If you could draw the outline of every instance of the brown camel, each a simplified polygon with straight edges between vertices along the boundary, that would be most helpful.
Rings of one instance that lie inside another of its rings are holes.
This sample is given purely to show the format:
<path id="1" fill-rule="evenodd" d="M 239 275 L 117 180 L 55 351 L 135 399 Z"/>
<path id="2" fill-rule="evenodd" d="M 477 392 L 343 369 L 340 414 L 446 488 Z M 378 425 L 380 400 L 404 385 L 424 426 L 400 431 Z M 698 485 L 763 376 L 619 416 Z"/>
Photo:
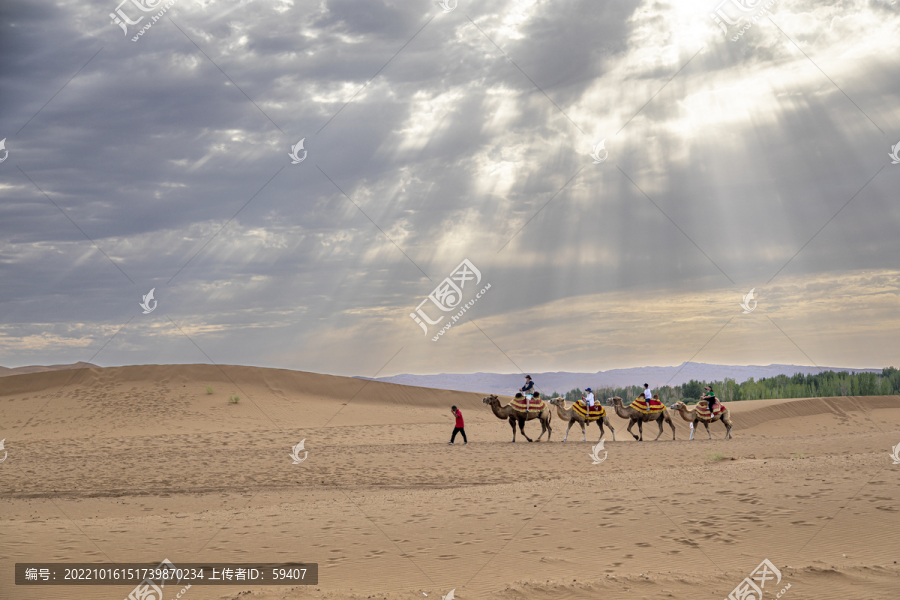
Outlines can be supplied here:
<path id="1" fill-rule="evenodd" d="M 663 423 L 664 421 L 670 425 L 673 433 L 673 440 L 675 440 L 675 431 L 674 424 L 667 408 L 658 413 L 644 413 L 634 408 L 624 406 L 622 398 L 616 396 L 607 400 L 614 406 L 616 414 L 621 418 L 630 420 L 627 430 L 637 441 L 643 441 L 642 424 L 646 422 L 654 421 L 658 423 L 659 427 L 659 433 L 655 441 L 659 439 L 663 432 Z M 636 422 L 639 428 L 640 437 L 634 434 L 631 430 Z"/>
<path id="2" fill-rule="evenodd" d="M 722 412 L 708 420 L 701 419 L 696 409 L 689 410 L 683 402 L 678 401 L 670 407 L 680 413 L 682 418 L 693 425 L 689 440 L 694 440 L 694 435 L 699 423 L 704 424 L 710 440 L 712 438 L 708 424 L 714 422 L 721 420 L 727 429 L 726 434 L 726 439 L 732 439 L 731 433 L 733 424 L 730 418 L 730 413 L 727 407 Z"/>
<path id="3" fill-rule="evenodd" d="M 585 419 L 571 407 L 567 409 L 565 406 L 565 398 L 551 398 L 549 402 L 557 407 L 557 411 L 558 417 L 564 421 L 568 422 L 568 426 L 566 432 L 563 442 L 565 442 L 570 429 L 574 423 L 578 423 L 582 429 L 583 435 L 583 441 L 586 441 Z M 599 439 L 602 439 L 605 433 L 604 424 L 608 427 L 612 433 L 615 442 L 615 431 L 610 423 L 608 414 L 595 421 L 601 429 L 601 434 Z"/>
<path id="4" fill-rule="evenodd" d="M 524 429 L 525 420 L 540 419 L 542 428 L 542 432 L 537 439 L 538 442 L 546 431 L 548 434 L 548 443 L 553 430 L 550 425 L 552 414 L 548 405 L 539 413 L 535 411 L 529 411 L 526 416 L 523 412 L 517 411 L 508 405 L 502 406 L 498 397 L 493 394 L 483 399 L 483 403 L 490 405 L 495 416 L 508 421 L 512 429 L 513 437 L 512 442 L 515 442 L 516 430 L 516 422 L 518 422 L 519 428 L 523 436 L 529 443 L 534 441 L 525 434 Z"/>

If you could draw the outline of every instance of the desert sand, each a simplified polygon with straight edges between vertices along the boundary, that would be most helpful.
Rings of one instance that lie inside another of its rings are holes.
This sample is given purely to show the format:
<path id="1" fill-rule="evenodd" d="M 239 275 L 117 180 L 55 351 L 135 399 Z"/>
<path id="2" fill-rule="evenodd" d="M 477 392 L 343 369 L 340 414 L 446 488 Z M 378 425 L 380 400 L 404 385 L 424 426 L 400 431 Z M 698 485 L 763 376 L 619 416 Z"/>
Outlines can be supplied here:
<path id="1" fill-rule="evenodd" d="M 900 582 L 900 469 L 888 455 L 900 441 L 900 396 L 733 402 L 734 440 L 724 440 L 724 425 L 713 424 L 711 442 L 703 430 L 690 442 L 688 425 L 675 414 L 677 442 L 667 427 L 659 441 L 634 442 L 624 431 L 628 423 L 611 414 L 618 441 L 606 440 L 607 459 L 595 466 L 588 454 L 600 431 L 593 425 L 584 444 L 577 425 L 563 445 L 564 424 L 553 414 L 551 443 L 511 442 L 510 426 L 494 417 L 480 394 L 435 390 L 308 373 L 240 366 L 170 365 L 51 371 L 0 377 L 0 435 L 9 454 L 0 471 L 0 599 L 123 599 L 133 587 L 16 587 L 12 581 L 15 561 L 132 562 L 318 562 L 319 584 L 312 587 L 193 587 L 182 596 L 190 600 L 218 598 L 332 598 L 439 599 L 453 589 L 457 599 L 724 598 L 767 557 L 782 573 L 780 586 L 766 585 L 766 600 L 790 584 L 782 599 L 897 598 Z M 470 444 L 447 446 L 453 423 L 451 403 L 462 409 Z M 305 438 L 308 460 L 292 465 L 290 448 Z M 535 438 L 541 427 L 532 420 L 525 431 Z M 645 426 L 645 440 L 652 440 L 658 428 Z"/>

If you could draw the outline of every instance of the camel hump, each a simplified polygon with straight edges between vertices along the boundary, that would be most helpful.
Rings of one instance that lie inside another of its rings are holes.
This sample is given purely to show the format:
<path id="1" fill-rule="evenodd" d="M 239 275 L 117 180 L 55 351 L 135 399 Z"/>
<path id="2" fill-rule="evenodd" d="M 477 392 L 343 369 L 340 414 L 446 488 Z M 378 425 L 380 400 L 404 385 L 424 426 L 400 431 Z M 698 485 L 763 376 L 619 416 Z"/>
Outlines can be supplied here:
<path id="1" fill-rule="evenodd" d="M 665 411 L 665 406 L 660 400 L 656 399 L 647 400 L 643 398 L 633 400 L 630 406 L 641 413 L 650 414 L 657 414 Z"/>
<path id="2" fill-rule="evenodd" d="M 584 419 L 588 421 L 593 421 L 598 420 L 606 416 L 606 410 L 602 405 L 596 404 L 588 408 L 582 401 L 578 401 L 573 404 L 573 410 Z"/>
<path id="3" fill-rule="evenodd" d="M 696 409 L 698 417 L 703 420 L 709 420 L 718 417 L 728 409 L 720 402 L 715 405 L 715 408 L 712 412 L 709 407 L 709 402 L 698 402 Z"/>
<path id="4" fill-rule="evenodd" d="M 526 413 L 537 412 L 541 412 L 546 408 L 547 404 L 543 399 L 514 398 L 510 403 L 510 406 L 516 411 Z"/>

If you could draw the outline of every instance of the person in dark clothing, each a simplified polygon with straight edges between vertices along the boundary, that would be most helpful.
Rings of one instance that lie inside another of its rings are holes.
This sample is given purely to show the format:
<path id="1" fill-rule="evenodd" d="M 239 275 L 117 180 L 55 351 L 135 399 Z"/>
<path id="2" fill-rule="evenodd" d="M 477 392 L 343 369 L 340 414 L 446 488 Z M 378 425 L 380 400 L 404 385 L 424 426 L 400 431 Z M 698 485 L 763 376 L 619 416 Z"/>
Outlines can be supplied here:
<path id="1" fill-rule="evenodd" d="M 533 393 L 534 383 L 530 375 L 525 375 L 526 383 L 519 391 L 524 394 Z"/>
<path id="2" fill-rule="evenodd" d="M 718 401 L 711 386 L 706 386 L 706 392 L 701 399 L 707 401 L 707 406 L 711 414 L 712 414 Z"/>
<path id="3" fill-rule="evenodd" d="M 450 442 L 447 443 L 451 445 L 455 443 L 454 442 L 457 433 L 461 433 L 464 441 L 464 445 L 467 445 L 467 439 L 466 434 L 464 430 L 464 423 L 463 418 L 461 412 L 456 406 L 451 406 L 451 413 L 456 417 L 455 427 L 452 434 Z"/>

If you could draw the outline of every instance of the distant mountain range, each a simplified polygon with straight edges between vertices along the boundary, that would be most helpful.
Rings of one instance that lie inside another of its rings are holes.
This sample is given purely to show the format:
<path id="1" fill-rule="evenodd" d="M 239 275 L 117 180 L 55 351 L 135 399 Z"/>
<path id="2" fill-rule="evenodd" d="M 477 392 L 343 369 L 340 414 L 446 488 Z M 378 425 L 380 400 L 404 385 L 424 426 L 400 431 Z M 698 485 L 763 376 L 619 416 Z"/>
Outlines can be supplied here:
<path id="1" fill-rule="evenodd" d="M 774 364 L 766 366 L 737 366 L 687 362 L 678 366 L 664 367 L 641 367 L 584 373 L 557 372 L 529 373 L 533 378 L 537 389 L 543 393 L 551 394 L 555 391 L 561 394 L 575 388 L 596 388 L 649 384 L 653 387 L 684 384 L 690 380 L 709 381 L 721 380 L 727 377 L 742 383 L 751 377 L 755 379 L 780 375 L 792 375 L 796 373 L 813 374 L 829 370 L 855 373 L 866 372 L 881 373 L 882 369 L 855 369 Z M 449 374 L 421 375 L 403 374 L 372 379 L 375 381 L 436 389 L 452 390 L 488 394 L 511 395 L 524 384 L 524 374 L 475 373 L 471 374 Z M 95 364 L 81 362 L 72 364 L 43 366 L 38 365 L 9 368 L 0 366 L 0 377 L 4 376 L 83 368 L 100 368 Z"/>
<path id="2" fill-rule="evenodd" d="M 549 395 L 555 391 L 561 394 L 575 388 L 595 388 L 650 384 L 654 388 L 665 384 L 676 385 L 685 383 L 692 379 L 700 381 L 713 381 L 731 378 L 740 383 L 751 378 L 757 379 L 779 375 L 792 375 L 796 373 L 813 374 L 825 371 L 874 372 L 881 373 L 882 369 L 853 369 L 774 364 L 766 366 L 737 366 L 687 362 L 678 366 L 664 367 L 641 367 L 584 373 L 554 372 L 542 373 L 530 372 L 537 389 Z M 376 381 L 438 389 L 511 395 L 524 384 L 524 374 L 473 373 L 469 374 L 453 374 L 419 375 L 404 374 L 374 379 Z"/>

